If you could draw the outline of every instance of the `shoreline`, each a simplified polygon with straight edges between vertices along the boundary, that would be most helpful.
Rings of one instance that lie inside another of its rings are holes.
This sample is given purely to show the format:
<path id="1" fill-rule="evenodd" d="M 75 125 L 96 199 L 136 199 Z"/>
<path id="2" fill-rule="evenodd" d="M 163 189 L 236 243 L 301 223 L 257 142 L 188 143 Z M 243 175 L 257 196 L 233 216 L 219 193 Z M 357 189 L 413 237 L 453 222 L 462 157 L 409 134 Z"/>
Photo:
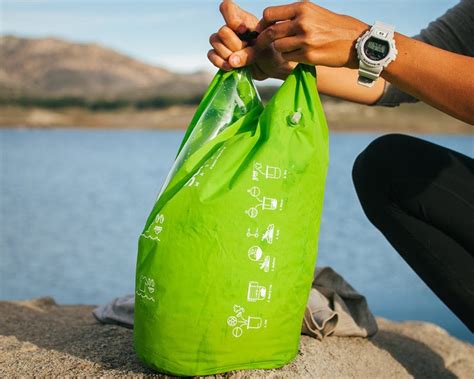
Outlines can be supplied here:
<path id="1" fill-rule="evenodd" d="M 196 110 L 196 106 L 173 106 L 161 109 L 138 110 L 131 108 L 126 108 L 114 111 L 93 111 L 82 108 L 71 108 L 51 109 L 32 107 L 25 107 L 13 106 L 0 106 L 0 128 L 37 129 L 46 129 L 69 128 L 73 129 L 136 130 L 185 130 Z M 324 107 L 328 125 L 331 132 L 368 133 L 394 133 L 433 134 L 474 135 L 474 127 L 440 112 L 424 104 L 406 104 L 396 108 L 377 107 L 367 106 L 346 102 L 329 102 L 324 103 Z"/>
<path id="2" fill-rule="evenodd" d="M 57 305 L 51 297 L 22 301 L 0 301 L 0 377 L 28 376 L 118 376 L 167 378 L 167 376 L 154 373 L 139 362 L 132 348 L 132 330 L 115 325 L 103 325 L 97 322 L 91 313 L 93 305 Z M 329 337 L 322 341 L 302 335 L 299 353 L 296 359 L 281 369 L 238 371 L 209 377 L 220 378 L 254 378 L 264 376 L 270 378 L 320 377 L 324 378 L 345 377 L 389 377 L 406 378 L 410 377 L 469 378 L 474 370 L 474 345 L 455 339 L 439 326 L 423 322 L 398 322 L 377 318 L 380 332 L 372 339 Z"/>

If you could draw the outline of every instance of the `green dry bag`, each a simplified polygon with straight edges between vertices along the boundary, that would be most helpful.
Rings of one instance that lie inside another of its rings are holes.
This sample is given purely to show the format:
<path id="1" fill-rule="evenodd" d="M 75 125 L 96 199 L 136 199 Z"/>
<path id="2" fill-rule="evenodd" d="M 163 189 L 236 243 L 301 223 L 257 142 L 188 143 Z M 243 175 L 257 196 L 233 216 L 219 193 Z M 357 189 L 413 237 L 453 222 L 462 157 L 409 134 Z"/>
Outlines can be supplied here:
<path id="1" fill-rule="evenodd" d="M 159 371 L 177 375 L 207 375 L 239 369 L 273 368 L 280 367 L 291 361 L 297 354 L 303 316 L 311 284 L 315 264 L 328 160 L 328 130 L 317 90 L 314 66 L 298 65 L 269 103 L 263 107 L 248 70 L 244 69 L 227 72 L 219 71 L 207 91 L 185 135 L 174 164 L 148 219 L 139 240 L 136 277 L 134 339 L 135 351 L 145 364 Z"/>

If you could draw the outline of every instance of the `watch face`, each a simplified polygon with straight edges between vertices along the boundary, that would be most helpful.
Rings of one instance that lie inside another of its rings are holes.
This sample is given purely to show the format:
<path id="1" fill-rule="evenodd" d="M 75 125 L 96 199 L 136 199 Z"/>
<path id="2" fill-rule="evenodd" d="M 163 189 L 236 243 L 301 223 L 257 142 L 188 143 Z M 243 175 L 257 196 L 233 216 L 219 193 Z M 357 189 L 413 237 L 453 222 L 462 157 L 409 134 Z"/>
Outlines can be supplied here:
<path id="1" fill-rule="evenodd" d="M 383 59 L 388 56 L 389 50 L 389 44 L 387 41 L 379 39 L 374 37 L 370 37 L 364 44 L 364 52 L 366 56 L 370 59 L 374 61 L 379 61 Z"/>

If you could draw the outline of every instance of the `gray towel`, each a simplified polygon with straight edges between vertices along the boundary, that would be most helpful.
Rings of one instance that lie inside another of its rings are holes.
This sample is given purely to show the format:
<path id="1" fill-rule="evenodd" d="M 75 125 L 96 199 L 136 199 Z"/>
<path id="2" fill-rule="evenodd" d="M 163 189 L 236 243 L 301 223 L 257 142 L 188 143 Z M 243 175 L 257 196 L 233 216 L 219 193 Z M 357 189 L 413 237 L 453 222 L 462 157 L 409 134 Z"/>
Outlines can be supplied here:
<path id="1" fill-rule="evenodd" d="M 365 297 L 360 294 L 337 273 L 329 267 L 316 269 L 302 325 L 302 333 L 321 339 L 327 336 L 347 336 L 368 337 L 374 335 L 378 330 L 375 318 L 369 309 Z M 133 328 L 134 302 L 134 295 L 127 295 L 115 299 L 108 303 L 94 309 L 93 314 L 100 322 L 108 324 L 114 323 Z"/>

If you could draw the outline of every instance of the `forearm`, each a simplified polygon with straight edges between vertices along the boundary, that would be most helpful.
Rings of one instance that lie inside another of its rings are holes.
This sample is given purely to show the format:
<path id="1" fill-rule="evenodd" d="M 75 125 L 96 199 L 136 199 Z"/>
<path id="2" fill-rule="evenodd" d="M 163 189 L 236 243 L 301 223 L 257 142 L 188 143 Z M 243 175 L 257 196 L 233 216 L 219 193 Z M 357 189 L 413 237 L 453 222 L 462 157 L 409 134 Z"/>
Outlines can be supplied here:
<path id="1" fill-rule="evenodd" d="M 358 74 L 358 69 L 341 68 L 337 68 L 322 66 L 317 66 L 317 75 L 318 91 L 323 94 L 339 98 L 350 101 L 368 105 L 374 104 L 382 95 L 384 90 L 385 80 L 381 78 L 375 82 L 374 86 L 370 88 L 365 87 L 357 84 Z"/>
<path id="2" fill-rule="evenodd" d="M 474 125 L 474 58 L 452 53 L 396 33 L 395 37 L 397 48 L 399 52 L 397 57 L 382 73 L 383 78 L 403 91 L 415 97 L 452 116 Z"/>

